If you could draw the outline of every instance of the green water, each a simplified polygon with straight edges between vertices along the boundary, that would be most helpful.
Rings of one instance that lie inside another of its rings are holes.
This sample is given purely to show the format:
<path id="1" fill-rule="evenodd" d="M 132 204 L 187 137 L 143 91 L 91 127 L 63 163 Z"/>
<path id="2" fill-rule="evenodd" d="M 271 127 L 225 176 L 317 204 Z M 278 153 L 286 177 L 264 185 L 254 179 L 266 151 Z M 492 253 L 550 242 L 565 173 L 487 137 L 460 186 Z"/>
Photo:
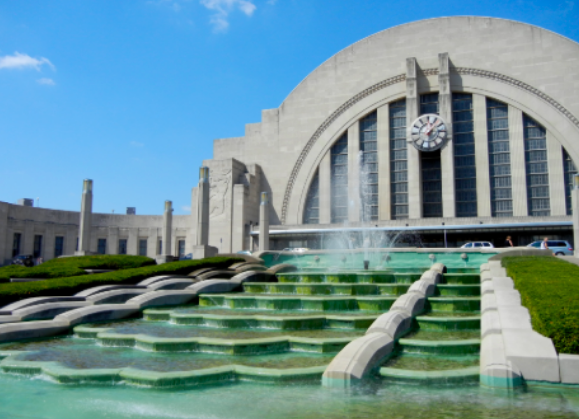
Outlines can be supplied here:
<path id="1" fill-rule="evenodd" d="M 418 331 L 410 333 L 404 336 L 405 339 L 411 339 L 431 341 L 444 341 L 453 340 L 476 339 L 480 339 L 480 331 L 463 331 L 459 330 L 447 331 L 436 331 L 418 330 Z"/>
<path id="2" fill-rule="evenodd" d="M 451 357 L 434 357 L 411 355 L 405 354 L 394 358 L 384 363 L 385 367 L 416 371 L 433 371 L 459 369 L 468 367 L 479 366 L 479 356 L 466 356 L 450 358 Z"/>
<path id="3" fill-rule="evenodd" d="M 188 338 L 203 337 L 232 340 L 243 339 L 256 339 L 286 336 L 317 338 L 331 338 L 356 337 L 364 334 L 365 330 L 324 329 L 320 330 L 275 330 L 253 329 L 219 329 L 204 327 L 199 327 L 184 325 L 176 325 L 168 323 L 157 323 L 139 320 L 131 320 L 115 323 L 99 324 L 93 325 L 100 328 L 106 327 L 111 329 L 106 333 L 133 334 L 140 334 L 148 336 L 168 338 Z M 0 351 L 5 349 L 0 344 Z"/>
<path id="4" fill-rule="evenodd" d="M 112 368 L 123 368 L 130 367 L 150 371 L 166 372 L 179 371 L 189 371 L 231 365 L 240 365 L 264 368 L 286 369 L 291 368 L 301 368 L 327 365 L 335 354 L 302 354 L 298 353 L 268 354 L 261 353 L 257 356 L 246 355 L 242 356 L 184 352 L 152 352 L 136 351 L 130 348 L 114 347 L 99 347 L 89 340 L 70 338 L 60 338 L 39 342 L 35 342 L 11 345 L 10 349 L 32 351 L 32 352 L 18 355 L 18 360 L 25 361 L 55 361 L 66 367 L 77 369 Z M 5 350 L 4 346 L 0 350 Z"/>
<path id="5" fill-rule="evenodd" d="M 466 262 L 462 259 L 460 250 L 454 253 L 430 252 L 389 252 L 384 249 L 369 249 L 365 251 L 356 249 L 352 250 L 325 252 L 321 251 L 317 254 L 311 253 L 302 254 L 298 253 L 288 254 L 281 254 L 277 252 L 265 253 L 260 256 L 268 267 L 281 263 L 290 263 L 301 269 L 311 268 L 336 270 L 351 269 L 362 269 L 364 260 L 370 260 L 370 269 L 394 269 L 409 268 L 427 270 L 433 263 L 429 256 L 434 253 L 435 257 L 434 262 L 440 262 L 453 269 L 470 268 L 478 268 L 496 253 L 468 253 Z M 383 258 L 387 255 L 391 258 L 388 262 Z"/>
<path id="6" fill-rule="evenodd" d="M 330 313 L 320 313 L 320 311 L 294 310 L 289 310 L 273 312 L 269 310 L 237 309 L 226 309 L 219 307 L 209 307 L 189 306 L 174 310 L 166 310 L 169 312 L 174 312 L 180 314 L 204 314 L 230 316 L 248 316 L 257 315 L 262 316 L 266 315 L 270 317 L 297 317 L 326 316 L 363 317 L 375 315 L 378 316 L 384 313 L 383 311 L 366 311 L 362 312 L 358 311 L 333 311 Z M 97 323 L 95 327 L 100 327 Z"/>
<path id="7" fill-rule="evenodd" d="M 372 419 L 376 418 L 409 419 L 440 419 L 444 418 L 477 419 L 503 418 L 514 419 L 569 419 L 579 417 L 579 392 L 562 390 L 550 391 L 531 390 L 508 396 L 496 393 L 474 386 L 449 386 L 429 387 L 406 385 L 385 385 L 378 383 L 353 392 L 324 388 L 317 383 L 302 385 L 269 386 L 251 383 L 165 391 L 140 389 L 122 386 L 108 387 L 55 385 L 46 381 L 2 374 L 0 378 L 0 388 L 10 390 L 0 392 L 0 417 L 4 419 L 222 419 Z"/>

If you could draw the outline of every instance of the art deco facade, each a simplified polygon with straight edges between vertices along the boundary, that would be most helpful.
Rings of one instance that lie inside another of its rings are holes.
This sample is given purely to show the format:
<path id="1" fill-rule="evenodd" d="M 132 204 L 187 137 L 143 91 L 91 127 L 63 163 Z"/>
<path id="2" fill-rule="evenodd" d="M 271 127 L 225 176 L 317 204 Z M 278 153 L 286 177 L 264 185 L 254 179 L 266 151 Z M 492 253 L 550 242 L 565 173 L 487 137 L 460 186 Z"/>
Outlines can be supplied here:
<path id="1" fill-rule="evenodd" d="M 521 245 L 543 234 L 568 238 L 571 231 L 570 187 L 579 151 L 579 44 L 554 33 L 524 23 L 480 17 L 454 17 L 420 21 L 385 30 L 351 45 L 320 65 L 291 92 L 278 109 L 263 110 L 260 123 L 246 124 L 245 136 L 214 141 L 214 159 L 203 162 L 210 169 L 210 244 L 225 252 L 250 248 L 257 229 L 260 191 L 269 191 L 272 247 L 300 246 L 317 247 L 336 229 L 372 228 L 375 232 L 411 231 L 416 244 L 441 246 L 445 237 L 449 246 L 482 237 L 496 241 L 510 233 Z M 48 231 L 68 228 L 65 241 L 74 240 L 79 213 L 68 213 L 50 226 L 50 211 L 6 205 L 0 206 L 0 235 L 6 235 L 0 253 L 10 257 L 15 233 L 20 232 L 30 254 L 34 236 L 44 234 L 46 244 L 58 236 Z M 140 240 L 148 240 L 145 253 L 152 255 L 157 251 L 161 225 L 160 217 L 95 215 L 92 238 L 96 252 L 99 238 L 107 240 L 107 253 L 117 253 L 119 240 L 127 239 L 128 253 L 138 253 Z M 172 250 L 178 254 L 179 242 L 186 253 L 195 243 L 197 193 L 194 187 L 192 195 L 193 215 L 175 217 Z M 415 140 L 420 132 L 433 140 L 432 146 Z M 432 114 L 432 120 L 416 121 L 424 114 Z M 439 128 L 444 138 L 436 139 Z"/>

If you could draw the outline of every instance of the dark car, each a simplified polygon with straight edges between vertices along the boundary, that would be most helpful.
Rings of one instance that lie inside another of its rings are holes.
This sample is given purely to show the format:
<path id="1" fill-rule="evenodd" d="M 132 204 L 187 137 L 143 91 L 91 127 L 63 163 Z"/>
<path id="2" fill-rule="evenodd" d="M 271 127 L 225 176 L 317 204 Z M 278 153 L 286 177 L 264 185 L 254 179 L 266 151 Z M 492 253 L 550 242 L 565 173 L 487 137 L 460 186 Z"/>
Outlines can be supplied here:
<path id="1" fill-rule="evenodd" d="M 34 266 L 34 259 L 32 255 L 17 255 L 12 259 L 12 263 L 16 265 L 21 265 L 23 266 L 30 267 Z"/>

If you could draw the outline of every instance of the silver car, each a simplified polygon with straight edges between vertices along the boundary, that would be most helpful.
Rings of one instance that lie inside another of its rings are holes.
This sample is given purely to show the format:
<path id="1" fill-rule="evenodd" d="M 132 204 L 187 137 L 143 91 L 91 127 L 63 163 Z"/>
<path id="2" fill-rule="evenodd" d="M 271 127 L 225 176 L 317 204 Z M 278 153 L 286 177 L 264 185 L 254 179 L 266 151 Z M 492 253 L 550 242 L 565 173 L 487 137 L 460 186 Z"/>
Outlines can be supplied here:
<path id="1" fill-rule="evenodd" d="M 568 241 L 560 240 L 548 240 L 547 243 L 548 248 L 556 255 L 566 255 L 573 256 L 574 253 L 571 245 Z M 530 243 L 527 247 L 531 247 L 535 248 L 540 249 L 541 247 L 542 240 Z"/>

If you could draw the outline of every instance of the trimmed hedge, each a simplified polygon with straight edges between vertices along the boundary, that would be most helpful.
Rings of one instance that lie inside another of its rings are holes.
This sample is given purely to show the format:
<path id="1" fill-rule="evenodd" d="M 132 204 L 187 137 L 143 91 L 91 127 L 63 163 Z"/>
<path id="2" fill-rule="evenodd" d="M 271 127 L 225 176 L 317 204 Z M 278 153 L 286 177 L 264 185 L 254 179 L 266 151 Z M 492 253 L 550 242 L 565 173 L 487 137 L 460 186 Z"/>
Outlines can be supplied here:
<path id="1" fill-rule="evenodd" d="M 0 268 L 0 282 L 9 282 L 11 278 L 46 278 L 46 279 L 78 276 L 87 274 L 83 269 L 126 269 L 137 268 L 156 264 L 155 260 L 143 256 L 121 255 L 91 255 L 87 256 L 56 258 L 34 267 L 24 267 L 20 265 L 11 265 Z"/>
<path id="2" fill-rule="evenodd" d="M 579 354 L 579 266 L 564 261 L 550 256 L 536 257 L 506 257 L 502 259 L 502 263 L 521 295 L 522 303 L 530 312 L 533 328 L 537 332 L 552 339 L 556 348 L 559 353 Z"/>
<path id="3" fill-rule="evenodd" d="M 198 260 L 182 261 L 131 269 L 127 269 L 106 273 L 54 279 L 46 281 L 0 284 L 0 307 L 25 298 L 47 296 L 69 296 L 88 288 L 96 286 L 114 284 L 135 284 L 151 276 L 166 274 L 177 274 L 184 275 L 205 267 L 214 267 L 220 269 L 224 269 L 234 263 L 245 261 L 241 258 L 214 257 Z"/>

